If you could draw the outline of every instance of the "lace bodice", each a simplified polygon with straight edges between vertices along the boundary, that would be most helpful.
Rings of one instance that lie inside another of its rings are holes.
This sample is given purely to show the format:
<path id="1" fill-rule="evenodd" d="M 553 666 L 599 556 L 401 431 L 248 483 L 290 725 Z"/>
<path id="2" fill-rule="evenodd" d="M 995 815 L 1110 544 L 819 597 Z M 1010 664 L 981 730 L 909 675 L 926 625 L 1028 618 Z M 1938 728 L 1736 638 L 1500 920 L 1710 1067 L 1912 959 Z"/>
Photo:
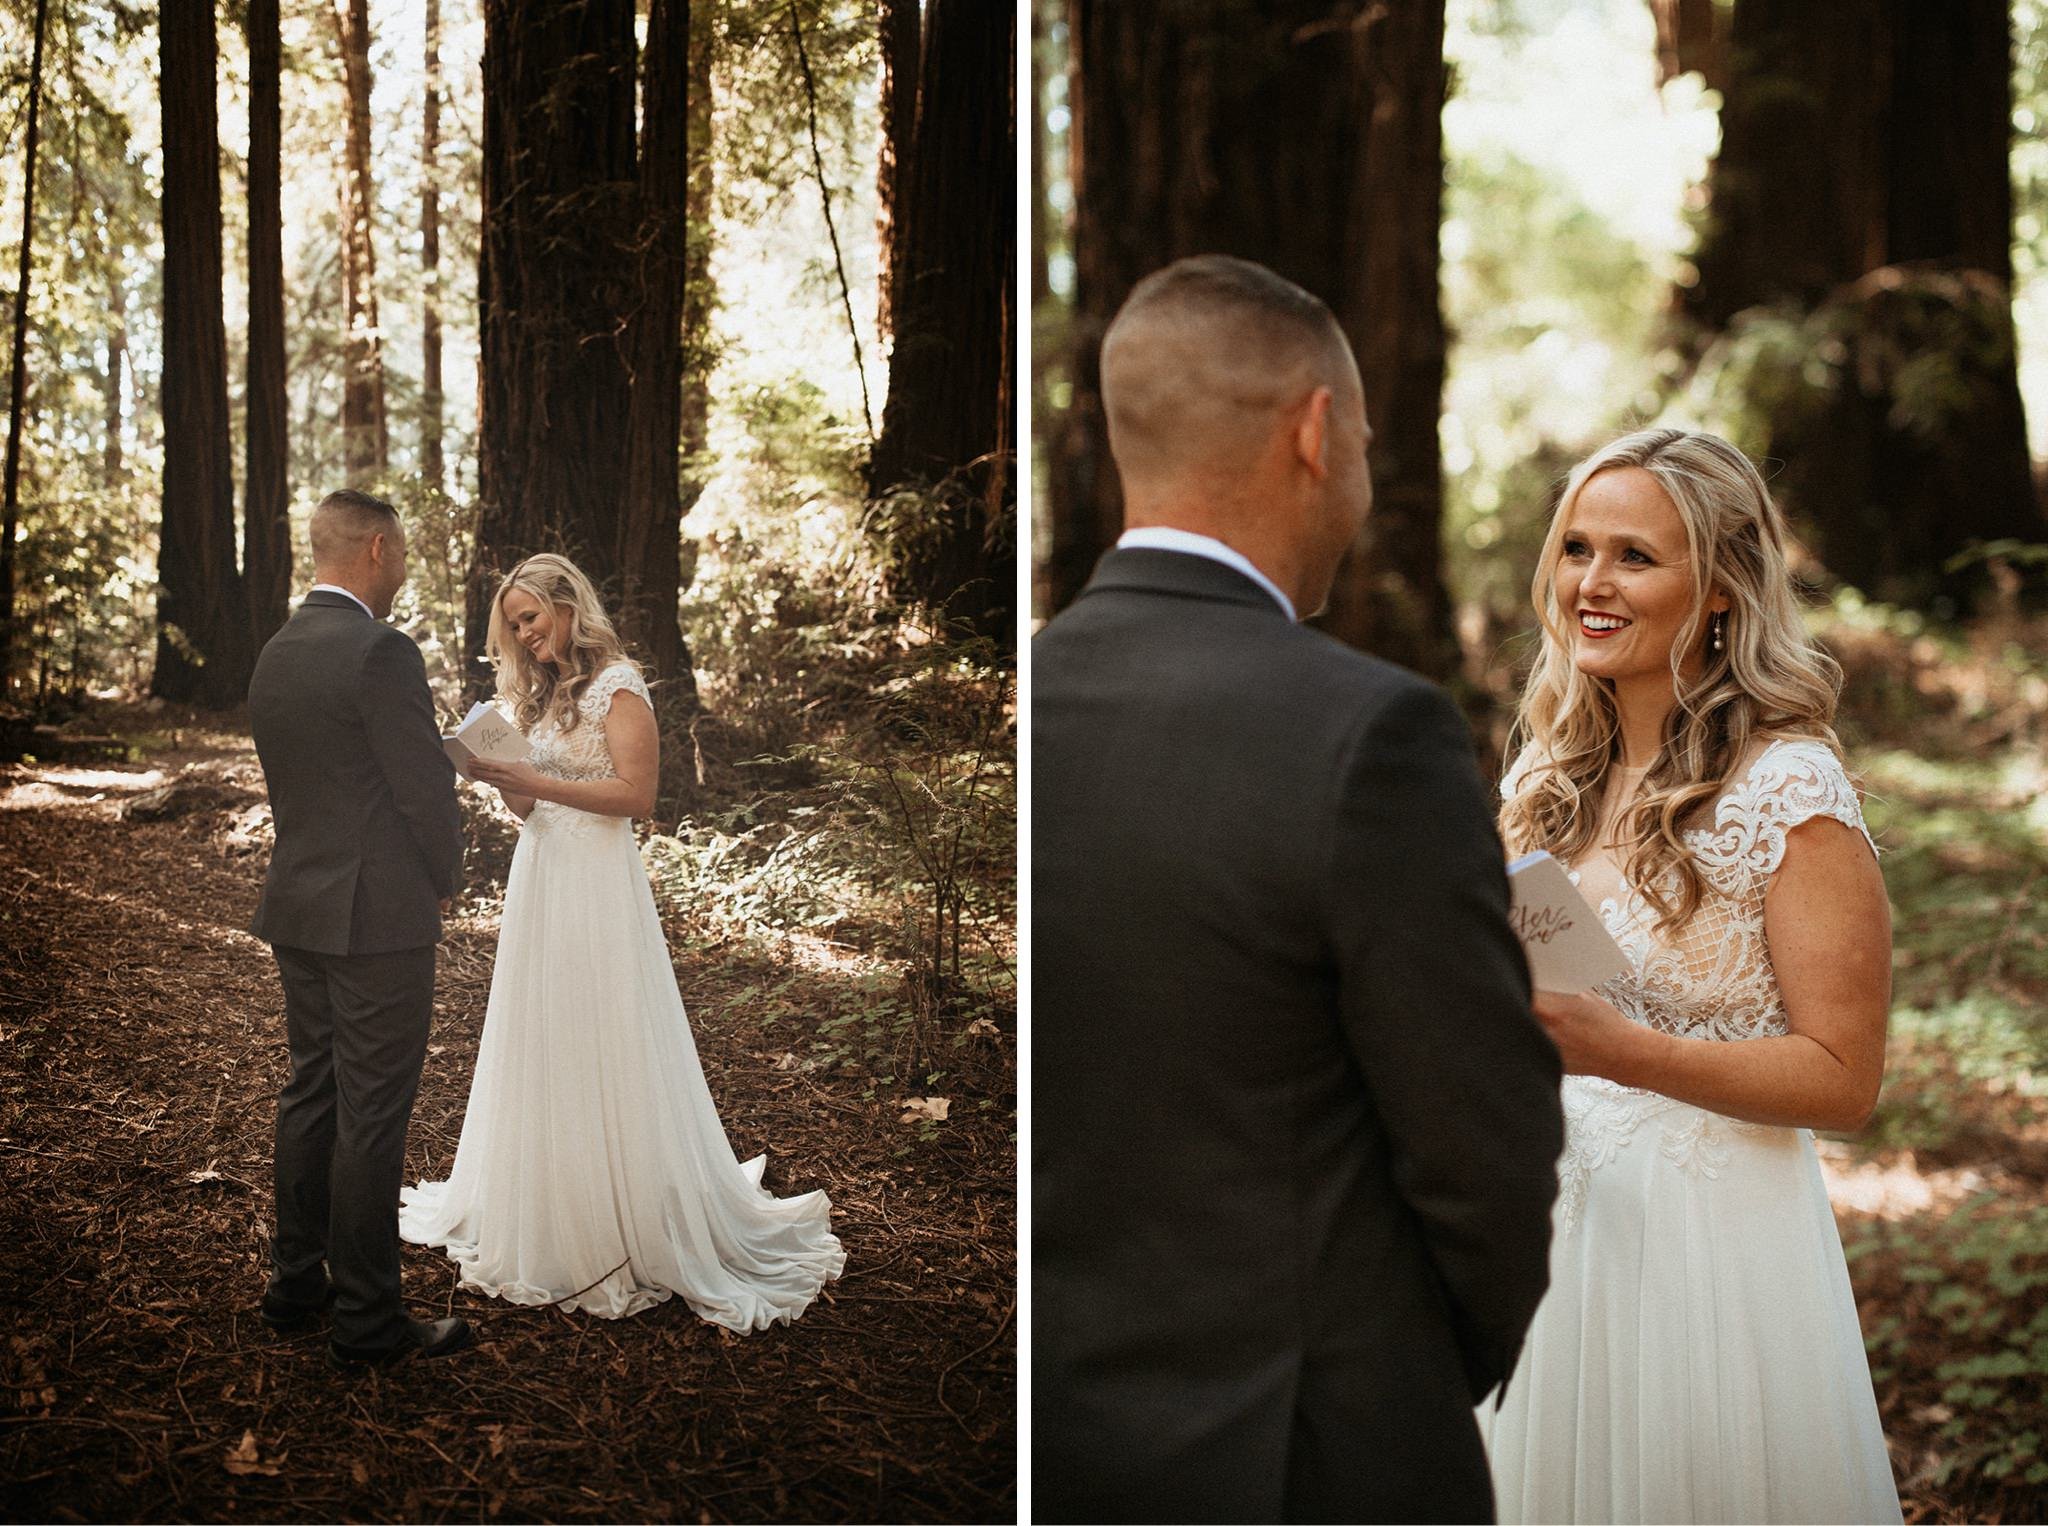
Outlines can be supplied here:
<path id="1" fill-rule="evenodd" d="M 596 675 L 577 702 L 578 722 L 573 729 L 563 730 L 553 715 L 543 718 L 528 735 L 531 752 L 528 762 L 539 772 L 558 779 L 584 781 L 617 777 L 605 735 L 604 720 L 615 695 L 623 689 L 651 704 L 648 688 L 635 666 L 628 662 L 614 662 Z"/>
<path id="2" fill-rule="evenodd" d="M 1670 936 L 1656 932 L 1656 911 L 1604 852 L 1589 853 L 1568 868 L 1630 960 L 1631 970 L 1594 989 L 1632 1020 L 1677 1036 L 1735 1041 L 1787 1032 L 1786 1015 L 1764 933 L 1764 902 L 1771 878 L 1783 861 L 1789 831 L 1817 815 L 1836 819 L 1869 837 L 1855 790 L 1831 748 L 1816 739 L 1774 740 L 1755 757 L 1741 778 L 1714 803 L 1713 824 L 1684 833 L 1707 883 L 1707 892 L 1689 921 Z M 1511 798 L 1530 771 L 1527 750 L 1502 780 L 1503 798 Z"/>

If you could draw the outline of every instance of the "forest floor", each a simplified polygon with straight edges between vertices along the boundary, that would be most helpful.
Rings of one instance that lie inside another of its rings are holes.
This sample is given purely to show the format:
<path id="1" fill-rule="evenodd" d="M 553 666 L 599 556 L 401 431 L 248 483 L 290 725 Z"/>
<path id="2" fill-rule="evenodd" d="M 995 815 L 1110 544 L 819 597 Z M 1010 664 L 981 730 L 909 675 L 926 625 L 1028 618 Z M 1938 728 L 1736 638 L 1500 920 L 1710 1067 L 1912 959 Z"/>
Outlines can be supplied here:
<path id="1" fill-rule="evenodd" d="M 278 981 L 267 948 L 246 933 L 266 858 L 249 837 L 262 784 L 250 743 L 218 719 L 129 706 L 93 715 L 90 727 L 135 739 L 124 757 L 0 766 L 0 1305 L 0 1517 L 16 1520 L 140 1519 L 1001 1520 L 1015 1517 L 1015 1013 L 994 1007 L 952 1035 L 943 1121 L 906 1108 L 912 1087 L 822 1040 L 900 975 L 827 938 L 713 936 L 664 914 L 694 1034 L 726 1128 L 742 1158 L 768 1149 L 771 1191 L 827 1190 L 848 1269 L 799 1322 L 740 1339 L 697 1318 L 678 1298 L 624 1322 L 506 1305 L 462 1290 L 443 1254 L 406 1248 L 404 1294 L 416 1317 L 466 1316 L 480 1333 L 475 1351 L 348 1378 L 328 1367 L 325 1330 L 279 1337 L 254 1317 L 266 1273 L 275 1095 L 287 1072 Z M 492 967 L 497 908 L 485 898 L 460 908 L 441 950 L 435 1028 L 409 1141 L 406 1180 L 445 1178 L 458 1138 Z M 146 820 L 123 807 L 172 778 L 215 785 L 217 797 L 170 819 Z"/>
<path id="2" fill-rule="evenodd" d="M 2034 1522 L 2048 1520 L 2048 864 L 2048 623 L 2011 620 L 1944 632 L 1870 608 L 1837 621 L 1824 633 L 1849 670 L 1841 728 L 1878 843 L 1894 913 L 1894 1001 L 1884 1095 L 1872 1123 L 1858 1138 L 1821 1142 L 1907 1521 Z"/>

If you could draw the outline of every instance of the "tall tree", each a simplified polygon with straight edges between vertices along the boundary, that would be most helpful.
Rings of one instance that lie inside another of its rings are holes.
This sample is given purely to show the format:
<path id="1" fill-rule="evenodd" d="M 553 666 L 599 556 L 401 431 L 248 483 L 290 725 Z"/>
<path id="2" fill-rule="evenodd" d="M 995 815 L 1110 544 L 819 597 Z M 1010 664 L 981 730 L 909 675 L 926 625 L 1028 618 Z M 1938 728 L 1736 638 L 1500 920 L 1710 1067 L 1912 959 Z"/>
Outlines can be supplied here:
<path id="1" fill-rule="evenodd" d="M 280 25 L 278 0 L 248 0 L 246 23 L 250 62 L 248 293 L 245 444 L 244 577 L 249 606 L 253 648 L 259 649 L 286 620 L 292 565 L 289 522 L 286 369 L 281 213 Z"/>
<path id="2" fill-rule="evenodd" d="M 375 200 L 372 176 L 370 34 L 367 0 L 333 0 L 331 15 L 343 66 L 348 109 L 343 182 L 342 270 L 346 337 L 343 412 L 345 467 L 351 485 L 367 484 L 384 474 L 388 465 L 388 427 L 372 232 Z"/>
<path id="3" fill-rule="evenodd" d="M 640 225 L 633 247 L 637 254 L 635 302 L 629 313 L 625 336 L 632 372 L 626 427 L 627 484 L 620 515 L 616 559 L 622 580 L 621 629 L 644 652 L 659 677 L 672 682 L 668 694 L 688 700 L 695 694 L 678 615 L 681 518 L 682 329 L 687 211 L 687 144 L 690 18 L 688 0 L 652 0 L 642 63 L 643 90 L 639 163 Z"/>
<path id="4" fill-rule="evenodd" d="M 1981 569 L 1948 575 L 1942 564 L 1973 541 L 2048 539 L 2030 473 L 2011 319 L 2010 38 L 2005 0 L 1963 0 L 1937 7 L 1906 0 L 1852 0 L 1818 11 L 1795 0 L 1744 0 L 1735 10 L 1721 148 L 1710 175 L 1709 222 L 1697 256 L 1698 282 L 1682 294 L 1686 310 L 1710 337 L 1761 308 L 1805 324 L 1802 361 L 1766 421 L 1764 450 L 1788 463 L 1778 485 L 1830 570 L 1878 597 L 1907 602 L 1971 598 L 1983 590 Z"/>
<path id="5" fill-rule="evenodd" d="M 482 250 L 479 268 L 482 368 L 479 402 L 480 496 L 477 548 L 467 598 L 466 651 L 472 665 L 482 650 L 496 576 L 511 563 L 537 550 L 559 549 L 573 556 L 611 600 L 618 596 L 617 515 L 628 490 L 624 429 L 631 405 L 629 374 L 617 335 L 633 297 L 628 249 L 638 226 L 639 187 L 635 169 L 635 49 L 633 0 L 592 0 L 566 7 L 549 0 L 485 0 Z"/>
<path id="6" fill-rule="evenodd" d="M 1004 460 L 1013 356 L 1011 333 L 1016 242 L 1014 69 L 1016 9 L 968 0 L 931 0 L 927 12 L 909 193 L 897 212 L 894 260 L 900 262 L 888 401 L 868 472 L 871 497 L 920 507 L 888 516 L 900 590 L 947 608 L 987 633 L 1014 640 L 1016 540 L 1013 479 Z"/>
<path id="7" fill-rule="evenodd" d="M 879 104 L 882 128 L 877 177 L 878 334 L 885 344 L 892 333 L 897 265 L 893 258 L 897 209 L 907 199 L 916 123 L 922 31 L 921 0 L 880 0 L 881 78 Z"/>
<path id="8" fill-rule="evenodd" d="M 1325 621 L 1334 635 L 1436 677 L 1453 674 L 1458 657 L 1439 551 L 1442 497 L 1437 428 L 1446 347 L 1436 281 L 1442 188 L 1443 0 L 1384 6 L 1363 0 L 1071 0 L 1075 294 L 1072 410 L 1054 429 L 1049 476 L 1052 520 L 1047 575 L 1050 613 L 1073 598 L 1119 529 L 1122 504 L 1098 400 L 1101 334 L 1137 279 L 1181 256 L 1217 251 L 1259 261 L 1318 295 L 1331 306 L 1358 357 L 1374 439 L 1369 453 L 1377 504 L 1364 536 L 1340 573 Z"/>
<path id="9" fill-rule="evenodd" d="M 249 615 L 237 567 L 222 295 L 221 211 L 216 94 L 217 51 L 213 0 L 164 0 L 159 12 L 163 180 L 163 474 L 157 654 L 152 692 L 162 698 L 223 708 L 244 698 L 250 668 Z"/>
<path id="10" fill-rule="evenodd" d="M 29 84 L 21 236 L 18 259 L 10 370 L 10 417 L 0 494 L 5 494 L 0 532 L 0 697 L 4 697 L 12 686 L 15 578 L 14 547 L 19 519 L 19 489 L 21 446 L 27 386 L 25 351 L 34 221 L 34 182 L 39 139 L 39 112 L 42 89 L 42 67 L 48 0 L 37 0 Z"/>
<path id="11" fill-rule="evenodd" d="M 103 448 L 103 480 L 110 485 L 121 481 L 126 475 L 124 440 L 126 378 L 128 342 L 125 276 L 118 259 L 110 260 L 107 293 L 109 326 L 106 364 L 102 377 L 105 440 Z"/>
<path id="12" fill-rule="evenodd" d="M 421 163 L 422 178 L 420 222 L 422 273 L 422 412 L 420 452 L 422 474 L 434 489 L 445 489 L 444 398 L 440 296 L 440 113 L 442 82 L 440 59 L 440 0 L 425 0 L 423 72 L 425 91 Z"/>
<path id="13" fill-rule="evenodd" d="M 708 445 L 710 377 L 717 358 L 711 320 L 716 305 L 711 262 L 715 174 L 713 93 L 716 7 L 695 6 L 689 31 L 689 82 L 686 107 L 687 173 L 683 307 L 681 447 L 684 459 L 682 510 L 687 515 L 703 489 L 703 457 Z"/>

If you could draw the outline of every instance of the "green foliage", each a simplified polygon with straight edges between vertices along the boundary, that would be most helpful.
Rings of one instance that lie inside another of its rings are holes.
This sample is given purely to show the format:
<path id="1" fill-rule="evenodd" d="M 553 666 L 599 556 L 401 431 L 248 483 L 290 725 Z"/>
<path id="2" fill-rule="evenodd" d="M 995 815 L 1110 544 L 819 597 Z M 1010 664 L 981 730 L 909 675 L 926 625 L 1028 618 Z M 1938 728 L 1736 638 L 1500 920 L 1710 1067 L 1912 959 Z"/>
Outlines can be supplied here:
<path id="1" fill-rule="evenodd" d="M 1758 457 L 1801 437 L 1827 415 L 1836 399 L 1848 396 L 1886 399 L 1888 426 L 1924 441 L 1937 441 L 1978 405 L 1979 381 L 2010 353 L 2013 340 L 2006 291 L 1975 273 L 1916 271 L 1849 289 L 1805 314 L 1784 305 L 1741 313 L 1709 348 L 1687 386 L 1685 411 Z"/>
<path id="2" fill-rule="evenodd" d="M 1924 1215 L 1900 1222 L 1870 1221 L 1854 1225 L 1844 1245 L 1859 1285 L 1883 1289 L 1886 1313 L 1866 1324 L 1866 1344 L 1879 1390 L 1902 1387 L 1938 1443 L 1926 1482 L 1991 1490 L 2048 1484 L 2040 1427 L 2025 1421 L 2039 1415 L 2048 1383 L 2048 1206 L 2006 1202 L 1983 1192 L 1945 1215 Z"/>

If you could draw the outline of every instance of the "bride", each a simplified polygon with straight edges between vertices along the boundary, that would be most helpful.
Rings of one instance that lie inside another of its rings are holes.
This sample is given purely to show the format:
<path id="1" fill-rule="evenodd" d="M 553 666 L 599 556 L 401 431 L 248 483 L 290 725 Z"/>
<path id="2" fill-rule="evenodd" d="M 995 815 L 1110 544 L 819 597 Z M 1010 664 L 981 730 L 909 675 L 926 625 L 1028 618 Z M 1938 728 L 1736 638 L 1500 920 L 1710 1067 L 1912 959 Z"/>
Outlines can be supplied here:
<path id="1" fill-rule="evenodd" d="M 1840 672 L 1806 640 L 1788 571 L 1783 522 L 1753 464 L 1715 436 L 1657 429 L 1625 436 L 1578 466 L 1568 479 L 1531 588 L 1544 638 L 1517 720 L 1525 745 L 1503 780 L 1502 836 L 1515 854 L 1543 847 L 1565 862 L 1633 966 L 1586 996 L 1538 995 L 1536 1009 L 1564 1056 L 1566 1128 L 1548 1290 L 1500 1404 L 1480 1407 L 1502 1521 L 1899 1521 L 1900 1513 L 1844 1258 L 1809 1131 L 1859 1129 L 1879 1096 L 1889 995 L 1890 937 L 1886 892 L 1831 725 Z"/>
<path id="2" fill-rule="evenodd" d="M 678 1293 L 701 1317 L 743 1333 L 800 1316 L 845 1262 L 823 1191 L 777 1200 L 760 1186 L 764 1156 L 740 1165 L 724 1133 L 700 1065 L 630 822 L 655 801 L 659 736 L 646 690 L 584 574 L 564 557 L 542 553 L 523 560 L 499 584 L 487 637 L 499 689 L 533 748 L 527 764 L 472 763 L 470 777 L 494 785 L 524 824 L 511 866 L 482 1040 L 452 1175 L 401 1192 L 400 1229 L 407 1241 L 446 1247 L 467 1285 L 520 1304 L 557 1304 L 610 1318 L 633 1315 Z"/>

